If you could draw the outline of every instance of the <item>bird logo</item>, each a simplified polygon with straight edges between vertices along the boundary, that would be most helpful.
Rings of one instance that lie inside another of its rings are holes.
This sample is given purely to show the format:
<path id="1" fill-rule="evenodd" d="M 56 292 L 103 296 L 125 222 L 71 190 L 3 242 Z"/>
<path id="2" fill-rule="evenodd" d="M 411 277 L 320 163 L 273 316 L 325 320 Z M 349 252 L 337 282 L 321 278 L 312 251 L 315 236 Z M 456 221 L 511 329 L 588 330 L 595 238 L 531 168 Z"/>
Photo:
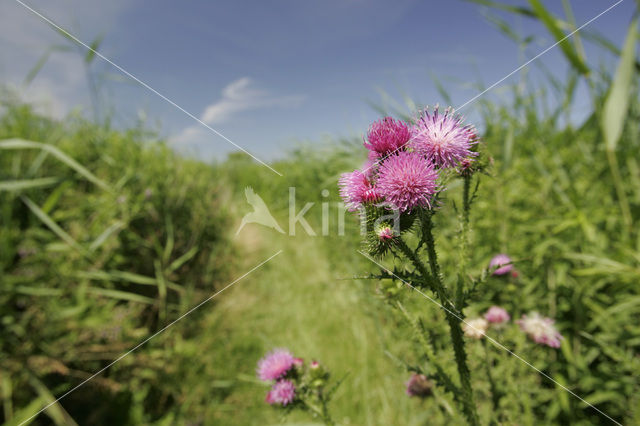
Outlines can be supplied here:
<path id="1" fill-rule="evenodd" d="M 246 224 L 255 223 L 272 228 L 283 234 L 284 232 L 270 212 L 267 206 L 260 196 L 254 192 L 254 190 L 250 187 L 245 187 L 245 196 L 248 203 L 253 207 L 253 211 L 248 213 L 243 217 L 239 228 L 236 233 L 236 237 Z"/>

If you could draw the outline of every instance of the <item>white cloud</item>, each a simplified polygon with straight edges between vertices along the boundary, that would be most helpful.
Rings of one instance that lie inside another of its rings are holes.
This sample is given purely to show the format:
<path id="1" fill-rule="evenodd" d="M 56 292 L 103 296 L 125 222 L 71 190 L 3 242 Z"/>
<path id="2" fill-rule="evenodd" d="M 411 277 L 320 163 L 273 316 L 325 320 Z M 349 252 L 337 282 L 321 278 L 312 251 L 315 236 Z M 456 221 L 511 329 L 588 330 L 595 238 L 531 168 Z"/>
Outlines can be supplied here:
<path id="1" fill-rule="evenodd" d="M 212 125 L 230 121 L 241 113 L 247 111 L 274 107 L 285 108 L 291 108 L 299 106 L 304 100 L 304 95 L 277 95 L 268 90 L 257 87 L 253 80 L 248 77 L 242 77 L 230 83 L 221 90 L 221 98 L 206 107 L 200 117 L 203 122 Z M 170 139 L 174 142 L 182 144 L 190 144 L 202 141 L 209 131 L 200 124 L 195 124 L 185 128 L 178 134 Z"/>
<path id="2" fill-rule="evenodd" d="M 218 124 L 229 120 L 235 115 L 245 111 L 271 107 L 294 107 L 299 105 L 303 100 L 303 96 L 297 95 L 275 96 L 268 91 L 263 89 L 256 88 L 254 83 L 249 77 L 243 77 L 234 81 L 223 88 L 221 99 L 207 106 L 200 119 L 208 124 Z"/>

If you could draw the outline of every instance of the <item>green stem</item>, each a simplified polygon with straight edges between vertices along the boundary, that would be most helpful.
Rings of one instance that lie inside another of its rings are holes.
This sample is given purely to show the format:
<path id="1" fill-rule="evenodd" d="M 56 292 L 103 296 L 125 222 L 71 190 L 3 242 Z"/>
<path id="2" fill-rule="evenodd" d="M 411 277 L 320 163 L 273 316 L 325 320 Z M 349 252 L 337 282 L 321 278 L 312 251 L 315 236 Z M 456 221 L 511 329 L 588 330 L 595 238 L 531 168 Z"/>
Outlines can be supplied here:
<path id="1" fill-rule="evenodd" d="M 463 405 L 463 411 L 468 421 L 472 425 L 479 425 L 479 420 L 476 407 L 474 402 L 469 369 L 467 365 L 467 357 L 464 344 L 463 333 L 461 327 L 462 315 L 449 300 L 446 289 L 442 283 L 432 230 L 433 229 L 432 214 L 429 212 L 422 217 L 422 228 L 427 246 L 427 250 L 433 283 L 441 303 L 445 309 L 446 317 L 448 323 L 461 385 Z"/>
<path id="2" fill-rule="evenodd" d="M 499 402 L 502 395 L 497 387 L 492 375 L 491 370 L 491 361 L 487 344 L 485 339 L 483 339 L 482 342 L 484 348 L 485 356 L 485 365 L 487 377 L 489 382 L 492 401 L 494 413 L 497 413 L 499 408 Z"/>
<path id="3" fill-rule="evenodd" d="M 456 287 L 455 300 L 456 307 L 462 307 L 464 303 L 464 288 L 465 278 L 467 274 L 468 255 L 467 253 L 469 242 L 469 233 L 470 211 L 471 204 L 470 193 L 471 175 L 464 175 L 463 180 L 463 191 L 462 202 L 463 206 L 462 215 L 460 239 L 460 270 Z"/>
<path id="4" fill-rule="evenodd" d="M 452 393 L 456 398 L 460 391 L 458 387 L 453 382 L 449 375 L 444 370 L 437 359 L 436 356 L 424 335 L 424 330 L 419 325 L 415 319 L 411 317 L 404 307 L 401 302 L 397 301 L 397 306 L 413 329 L 416 340 L 420 343 L 430 364 L 434 367 L 437 373 L 437 377 L 448 391 Z"/>
<path id="5" fill-rule="evenodd" d="M 313 412 L 322 418 L 323 422 L 327 425 L 333 426 L 336 423 L 332 419 L 329 414 L 327 405 L 326 401 L 322 400 L 322 409 L 311 403 L 307 401 L 303 401 L 306 406 Z"/>

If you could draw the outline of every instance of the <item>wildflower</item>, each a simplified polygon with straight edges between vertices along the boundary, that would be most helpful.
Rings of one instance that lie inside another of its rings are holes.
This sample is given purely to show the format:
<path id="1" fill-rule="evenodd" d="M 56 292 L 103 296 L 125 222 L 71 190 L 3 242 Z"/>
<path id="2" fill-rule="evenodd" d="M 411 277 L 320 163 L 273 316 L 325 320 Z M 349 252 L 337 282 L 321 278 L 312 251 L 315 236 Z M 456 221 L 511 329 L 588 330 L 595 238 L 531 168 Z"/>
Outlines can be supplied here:
<path id="1" fill-rule="evenodd" d="M 498 254 L 492 258 L 489 265 L 490 268 L 498 268 L 493 271 L 493 275 L 505 275 L 513 270 L 513 265 L 510 265 L 512 261 L 510 257 L 505 254 Z"/>
<path id="2" fill-rule="evenodd" d="M 379 198 L 376 190 L 367 176 L 358 170 L 356 170 L 350 173 L 346 173 L 342 175 L 339 181 L 340 190 L 340 194 L 346 205 L 349 211 L 356 211 L 365 203 L 374 202 Z"/>
<path id="3" fill-rule="evenodd" d="M 474 318 L 463 323 L 463 331 L 465 336 L 476 339 L 481 339 L 485 334 L 489 324 L 487 320 L 483 318 Z"/>
<path id="4" fill-rule="evenodd" d="M 293 365 L 297 367 L 302 367 L 304 363 L 304 360 L 301 358 L 296 357 L 293 361 Z"/>
<path id="5" fill-rule="evenodd" d="M 498 306 L 491 306 L 488 310 L 484 315 L 484 317 L 489 323 L 500 324 L 504 323 L 510 320 L 510 316 L 505 309 Z"/>
<path id="6" fill-rule="evenodd" d="M 276 382 L 265 398 L 265 402 L 272 404 L 280 404 L 285 406 L 294 401 L 295 395 L 295 385 L 291 381 L 282 379 Z"/>
<path id="7" fill-rule="evenodd" d="M 294 364 L 295 360 L 292 354 L 287 349 L 275 349 L 259 361 L 257 373 L 259 378 L 264 381 L 276 380 L 286 374 Z"/>
<path id="8" fill-rule="evenodd" d="M 408 143 L 411 137 L 411 132 L 407 124 L 400 120 L 396 120 L 390 117 L 387 117 L 375 122 L 370 126 L 364 146 L 372 152 L 375 152 L 377 157 L 381 157 L 401 149 Z"/>
<path id="9" fill-rule="evenodd" d="M 470 125 L 463 125 L 461 117 L 454 114 L 450 108 L 445 109 L 444 114 L 440 114 L 437 106 L 432 113 L 425 109 L 418 118 L 412 130 L 412 139 L 409 145 L 415 150 L 423 154 L 439 167 L 454 167 L 459 161 L 478 155 L 470 149 L 476 142 L 476 136 L 474 127 Z"/>
<path id="10" fill-rule="evenodd" d="M 543 317 L 537 312 L 533 312 L 528 315 L 523 315 L 520 320 L 516 321 L 522 330 L 526 333 L 537 343 L 546 345 L 555 348 L 560 347 L 561 340 L 563 339 L 562 335 L 558 332 L 554 325 L 554 319 Z"/>
<path id="11" fill-rule="evenodd" d="M 425 375 L 421 374 L 413 373 L 410 378 L 406 383 L 406 394 L 410 396 L 414 396 L 423 398 L 432 395 L 433 384 Z"/>
<path id="12" fill-rule="evenodd" d="M 376 186 L 379 194 L 391 205 L 401 211 L 406 211 L 418 206 L 423 206 L 431 207 L 430 201 L 437 188 L 436 181 L 438 174 L 434 167 L 419 154 L 411 152 L 400 152 L 396 155 L 392 155 L 383 161 L 379 168 L 379 174 Z"/>

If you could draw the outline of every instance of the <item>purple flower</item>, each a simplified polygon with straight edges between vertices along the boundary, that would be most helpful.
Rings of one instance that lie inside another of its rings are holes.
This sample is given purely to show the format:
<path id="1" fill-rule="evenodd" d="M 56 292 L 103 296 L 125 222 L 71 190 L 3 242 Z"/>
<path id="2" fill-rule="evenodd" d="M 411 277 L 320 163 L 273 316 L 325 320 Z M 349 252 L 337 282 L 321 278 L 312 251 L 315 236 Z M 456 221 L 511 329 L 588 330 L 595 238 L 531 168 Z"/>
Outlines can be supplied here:
<path id="1" fill-rule="evenodd" d="M 375 122 L 370 126 L 364 146 L 369 150 L 376 153 L 378 157 L 392 153 L 403 148 L 408 143 L 411 138 L 411 132 L 407 124 L 400 120 L 395 120 L 389 116 Z"/>
<path id="2" fill-rule="evenodd" d="M 289 351 L 285 349 L 275 349 L 260 360 L 258 364 L 257 374 L 260 379 L 264 381 L 276 380 L 284 375 L 294 365 L 295 359 Z"/>
<path id="3" fill-rule="evenodd" d="M 538 312 L 533 312 L 528 315 L 523 315 L 520 320 L 516 321 L 520 326 L 521 329 L 526 333 L 537 343 L 546 345 L 555 348 L 559 348 L 563 337 L 557 330 L 554 325 L 554 319 L 543 317 Z"/>
<path id="4" fill-rule="evenodd" d="M 498 306 L 491 306 L 488 310 L 484 315 L 484 317 L 488 322 L 496 324 L 501 324 L 506 322 L 510 320 L 510 316 L 505 309 Z"/>
<path id="5" fill-rule="evenodd" d="M 423 398 L 432 394 L 433 383 L 424 375 L 422 374 L 413 373 L 410 378 L 406 383 L 406 394 L 410 396 L 414 396 Z"/>
<path id="6" fill-rule="evenodd" d="M 295 397 L 295 385 L 291 381 L 287 380 L 280 380 L 274 384 L 272 388 L 266 396 L 265 401 L 269 404 L 280 404 L 285 406 L 293 401 Z"/>
<path id="7" fill-rule="evenodd" d="M 379 198 L 376 190 L 373 186 L 368 177 L 359 170 L 356 170 L 352 172 L 343 174 L 339 180 L 340 194 L 346 205 L 349 211 L 357 211 L 364 203 L 373 202 Z"/>
<path id="8" fill-rule="evenodd" d="M 498 254 L 492 258 L 489 265 L 490 268 L 497 268 L 493 273 L 493 275 L 504 275 L 512 271 L 513 267 L 511 258 L 505 254 Z"/>
<path id="9" fill-rule="evenodd" d="M 379 194 L 384 197 L 386 202 L 401 211 L 410 210 L 416 206 L 431 207 L 430 200 L 437 189 L 436 182 L 438 174 L 432 164 L 424 159 L 422 155 L 412 152 L 401 151 L 396 155 L 392 155 L 383 161 L 379 168 L 379 174 L 376 186 Z"/>
<path id="10" fill-rule="evenodd" d="M 410 144 L 413 149 L 423 154 L 434 162 L 438 167 L 454 167 L 459 162 L 467 158 L 478 155 L 470 150 L 476 142 L 475 128 L 470 125 L 463 125 L 461 117 L 454 114 L 450 108 L 445 109 L 444 114 L 440 114 L 437 106 L 431 114 L 426 108 L 421 112 L 412 130 L 412 139 Z"/>

